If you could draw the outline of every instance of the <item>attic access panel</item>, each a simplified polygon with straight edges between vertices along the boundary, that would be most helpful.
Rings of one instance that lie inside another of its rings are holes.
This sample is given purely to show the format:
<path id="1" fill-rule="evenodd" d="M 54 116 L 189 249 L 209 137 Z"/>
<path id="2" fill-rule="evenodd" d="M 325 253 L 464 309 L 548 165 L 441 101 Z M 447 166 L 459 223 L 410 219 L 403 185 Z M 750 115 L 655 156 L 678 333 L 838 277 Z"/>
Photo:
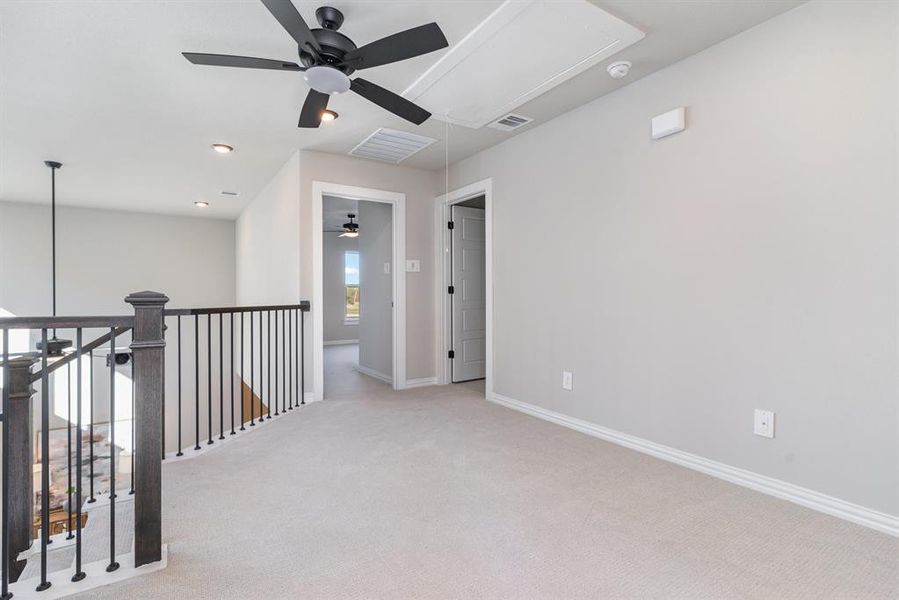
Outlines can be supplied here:
<path id="1" fill-rule="evenodd" d="M 548 0 L 507 0 L 465 38 L 451 47 L 449 51 L 404 92 L 404 97 L 429 108 L 435 118 L 471 128 L 480 128 L 554 87 L 642 39 L 645 33 L 585 0 L 555 2 Z"/>

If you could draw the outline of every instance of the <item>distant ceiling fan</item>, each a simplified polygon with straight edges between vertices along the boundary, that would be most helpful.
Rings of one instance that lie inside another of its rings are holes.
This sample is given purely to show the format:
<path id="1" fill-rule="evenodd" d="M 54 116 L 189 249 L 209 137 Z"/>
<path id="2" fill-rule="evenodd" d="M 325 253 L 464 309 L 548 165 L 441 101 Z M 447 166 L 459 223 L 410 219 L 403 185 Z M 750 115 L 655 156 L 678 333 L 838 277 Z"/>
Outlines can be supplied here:
<path id="1" fill-rule="evenodd" d="M 437 23 L 430 23 L 395 34 L 359 47 L 349 37 L 337 32 L 344 20 L 343 14 L 335 8 L 325 6 L 317 9 L 315 15 L 322 28 L 311 30 L 290 0 L 260 0 L 297 43 L 301 65 L 291 62 L 240 56 L 183 52 L 183 56 L 193 64 L 293 71 L 305 71 L 304 78 L 311 88 L 301 111 L 298 127 L 318 128 L 330 96 L 351 90 L 387 110 L 417 125 L 421 124 L 431 116 L 429 112 L 396 94 L 362 78 L 348 79 L 354 71 L 396 62 L 411 58 L 447 47 L 448 43 Z"/>
<path id="2" fill-rule="evenodd" d="M 342 237 L 355 238 L 359 236 L 359 225 L 353 221 L 356 215 L 352 213 L 348 213 L 347 216 L 349 218 L 349 222 L 342 225 L 344 231 L 337 237 Z"/>

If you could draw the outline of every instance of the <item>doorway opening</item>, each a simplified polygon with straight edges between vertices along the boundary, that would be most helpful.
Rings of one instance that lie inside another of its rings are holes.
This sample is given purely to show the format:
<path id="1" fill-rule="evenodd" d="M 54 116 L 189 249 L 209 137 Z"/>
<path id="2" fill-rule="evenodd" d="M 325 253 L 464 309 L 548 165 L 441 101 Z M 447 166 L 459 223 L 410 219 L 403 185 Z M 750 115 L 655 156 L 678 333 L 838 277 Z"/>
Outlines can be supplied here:
<path id="1" fill-rule="evenodd" d="M 483 385 L 485 396 L 489 397 L 492 391 L 492 240 L 491 180 L 486 180 L 452 192 L 438 198 L 437 229 L 438 298 L 444 298 L 438 305 L 438 384 L 463 383 L 477 387 Z"/>
<path id="2" fill-rule="evenodd" d="M 321 182 L 313 182 L 313 217 L 315 238 L 313 242 L 313 355 L 314 393 L 316 398 L 364 397 L 390 386 L 397 390 L 405 386 L 405 289 L 404 210 L 404 194 Z"/>

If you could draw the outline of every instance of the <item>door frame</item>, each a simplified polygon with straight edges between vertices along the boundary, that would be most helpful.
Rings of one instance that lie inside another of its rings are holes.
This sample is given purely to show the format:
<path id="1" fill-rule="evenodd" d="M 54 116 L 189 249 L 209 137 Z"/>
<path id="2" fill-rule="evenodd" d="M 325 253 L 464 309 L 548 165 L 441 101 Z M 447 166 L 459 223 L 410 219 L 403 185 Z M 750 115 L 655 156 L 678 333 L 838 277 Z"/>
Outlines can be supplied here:
<path id="1" fill-rule="evenodd" d="M 436 197 L 435 224 L 435 294 L 437 309 L 435 329 L 437 335 L 435 362 L 437 369 L 437 385 L 446 385 L 451 383 L 451 363 L 448 356 L 449 344 L 452 338 L 450 317 L 451 313 L 451 305 L 447 289 L 451 281 L 450 234 L 447 224 L 450 218 L 451 206 L 482 195 L 485 197 L 485 267 L 486 375 L 486 397 L 490 398 L 493 388 L 493 342 L 494 338 L 493 319 L 493 237 L 492 178 L 487 178 Z"/>
<path id="2" fill-rule="evenodd" d="M 324 391 L 323 336 L 323 234 L 322 229 L 324 196 L 333 196 L 358 200 L 385 203 L 392 206 L 392 266 L 393 280 L 392 284 L 393 304 L 393 357 L 392 385 L 394 389 L 404 389 L 406 385 L 406 281 L 405 258 L 405 193 L 319 181 L 312 181 L 313 265 L 313 294 L 312 303 L 313 331 L 312 362 L 314 400 L 322 400 Z"/>

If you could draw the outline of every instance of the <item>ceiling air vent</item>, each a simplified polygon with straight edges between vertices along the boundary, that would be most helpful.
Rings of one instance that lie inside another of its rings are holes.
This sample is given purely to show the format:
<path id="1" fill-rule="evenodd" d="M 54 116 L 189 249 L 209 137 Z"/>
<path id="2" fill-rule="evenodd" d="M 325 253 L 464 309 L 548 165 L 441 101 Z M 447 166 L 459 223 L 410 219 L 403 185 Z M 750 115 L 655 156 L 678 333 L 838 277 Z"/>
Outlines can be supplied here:
<path id="1" fill-rule="evenodd" d="M 488 127 L 504 131 L 511 131 L 520 127 L 534 120 L 533 119 L 516 114 L 510 113 L 487 125 Z"/>
<path id="2" fill-rule="evenodd" d="M 387 128 L 380 128 L 351 150 L 349 154 L 353 156 L 397 164 L 437 141 L 437 139 Z"/>

